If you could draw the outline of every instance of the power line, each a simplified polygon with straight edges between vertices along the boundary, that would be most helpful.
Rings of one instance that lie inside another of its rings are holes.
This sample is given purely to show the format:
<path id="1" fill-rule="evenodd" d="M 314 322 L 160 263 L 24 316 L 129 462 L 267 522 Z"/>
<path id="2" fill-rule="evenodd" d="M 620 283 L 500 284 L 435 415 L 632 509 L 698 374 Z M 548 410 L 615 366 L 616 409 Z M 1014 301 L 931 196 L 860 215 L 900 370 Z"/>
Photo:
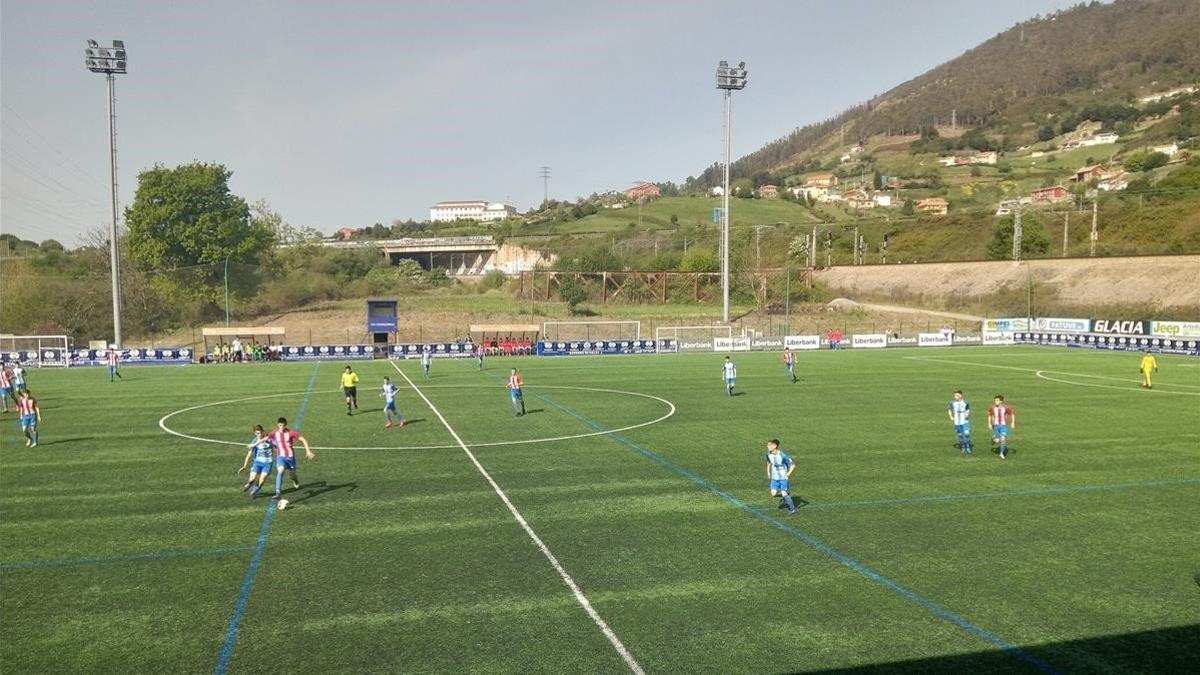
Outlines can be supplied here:
<path id="1" fill-rule="evenodd" d="M 61 158 L 60 166 L 76 173 L 78 177 L 89 183 L 99 183 L 103 180 L 95 175 L 61 150 L 18 112 L 6 104 L 0 103 L 9 114 L 23 123 L 40 140 L 43 147 Z M 14 127 L 10 125 L 10 131 L 16 131 L 17 135 L 28 142 L 29 138 Z M 0 124 L 9 119 L 9 115 L 0 119 Z"/>

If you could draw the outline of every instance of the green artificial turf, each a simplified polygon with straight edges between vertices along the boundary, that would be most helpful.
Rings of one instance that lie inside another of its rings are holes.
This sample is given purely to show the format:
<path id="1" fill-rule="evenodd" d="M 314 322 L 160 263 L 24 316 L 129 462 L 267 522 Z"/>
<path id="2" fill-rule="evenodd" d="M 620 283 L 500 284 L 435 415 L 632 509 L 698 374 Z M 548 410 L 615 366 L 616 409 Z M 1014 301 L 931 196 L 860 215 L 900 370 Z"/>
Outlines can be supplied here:
<path id="1" fill-rule="evenodd" d="M 213 672 L 223 661 L 230 672 L 628 672 L 628 665 L 443 423 L 443 416 L 645 672 L 941 671 L 1182 672 L 1200 661 L 1200 541 L 1196 526 L 1200 493 L 1200 360 L 1162 355 L 1154 391 L 1138 389 L 1135 355 L 1015 347 L 797 353 L 801 382 L 790 384 L 777 353 L 736 354 L 738 396 L 724 395 L 719 354 L 489 360 L 481 373 L 472 361 L 436 361 L 427 381 L 415 361 L 398 364 L 438 412 L 386 361 L 360 362 L 360 411 L 347 417 L 337 386 L 342 363 L 124 368 L 125 380 L 110 384 L 103 369 L 37 370 L 28 379 L 43 408 L 42 446 L 25 448 L 10 412 L 0 433 L 0 664 L 4 672 Z M 247 500 L 237 474 L 253 424 L 271 425 L 280 414 L 296 421 L 317 452 L 316 462 L 300 461 L 301 489 L 288 488 L 289 508 L 268 516 L 270 499 Z M 811 503 L 790 517 L 767 495 L 764 442 L 776 436 L 798 463 L 792 491 Z M 998 392 L 1018 411 L 1008 461 L 990 452 L 983 411 Z M 975 458 L 957 452 L 945 407 L 955 388 L 963 389 L 975 412 Z M 411 424 L 385 430 L 376 387 L 387 374 L 400 386 L 399 406 Z M 514 418 L 503 383 L 512 364 L 523 370 L 528 415 Z"/>

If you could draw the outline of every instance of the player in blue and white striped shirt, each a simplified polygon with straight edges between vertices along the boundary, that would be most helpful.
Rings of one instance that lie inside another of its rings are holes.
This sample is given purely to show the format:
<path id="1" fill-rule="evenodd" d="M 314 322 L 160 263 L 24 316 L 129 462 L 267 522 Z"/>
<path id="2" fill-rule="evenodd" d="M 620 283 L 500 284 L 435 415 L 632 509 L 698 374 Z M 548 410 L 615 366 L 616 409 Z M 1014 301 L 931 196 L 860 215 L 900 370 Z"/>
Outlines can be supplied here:
<path id="1" fill-rule="evenodd" d="M 970 421 L 970 403 L 963 398 L 962 390 L 956 390 L 948 406 L 948 415 L 954 426 L 957 439 L 955 447 L 968 456 L 973 455 L 973 443 L 971 438 Z"/>
<path id="2" fill-rule="evenodd" d="M 780 508 L 786 506 L 790 514 L 794 515 L 797 511 L 796 505 L 789 493 L 790 478 L 796 467 L 794 461 L 786 454 L 780 450 L 780 443 L 778 439 L 772 439 L 767 443 L 766 467 L 770 483 L 770 494 L 781 499 Z"/>
<path id="3" fill-rule="evenodd" d="M 732 397 L 737 372 L 736 367 L 729 356 L 725 356 L 722 372 L 722 377 L 725 383 L 727 390 L 727 394 Z"/>
<path id="4" fill-rule="evenodd" d="M 399 427 L 403 427 L 406 422 L 405 418 L 397 410 L 395 400 L 398 391 L 398 387 L 390 381 L 389 377 L 385 376 L 383 382 L 380 395 L 384 398 L 385 427 L 390 429 L 393 425 L 393 415 L 397 418 Z"/>

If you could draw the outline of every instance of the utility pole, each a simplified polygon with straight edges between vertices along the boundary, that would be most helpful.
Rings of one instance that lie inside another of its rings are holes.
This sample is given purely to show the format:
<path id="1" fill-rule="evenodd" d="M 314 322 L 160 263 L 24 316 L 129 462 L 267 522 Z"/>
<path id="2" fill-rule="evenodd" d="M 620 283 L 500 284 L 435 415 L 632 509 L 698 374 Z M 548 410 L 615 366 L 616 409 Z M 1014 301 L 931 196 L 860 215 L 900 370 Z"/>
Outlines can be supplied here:
<path id="1" fill-rule="evenodd" d="M 1066 258 L 1068 253 L 1069 231 L 1070 212 L 1068 211 L 1064 213 L 1063 237 L 1062 248 L 1062 257 Z"/>
<path id="2" fill-rule="evenodd" d="M 1012 258 L 1015 263 L 1019 263 L 1021 259 L 1021 249 L 1022 227 L 1021 223 L 1022 213 L 1019 205 L 1014 215 L 1014 226 L 1013 237 Z"/>
<path id="3" fill-rule="evenodd" d="M 881 245 L 882 263 L 886 265 L 887 261 L 887 252 L 888 236 L 886 233 L 883 235 L 883 239 Z"/>
<path id="4" fill-rule="evenodd" d="M 539 169 L 539 177 L 543 180 L 544 186 L 544 196 L 542 204 L 545 205 L 548 201 L 548 185 L 551 174 L 551 166 L 541 166 Z"/>
<path id="5" fill-rule="evenodd" d="M 761 231 L 762 225 L 756 225 L 755 228 L 756 261 L 756 269 L 761 271 Z"/>
<path id="6" fill-rule="evenodd" d="M 832 268 L 831 260 L 832 240 L 832 231 L 827 229 L 826 250 L 826 255 L 827 259 L 826 268 Z"/>
<path id="7" fill-rule="evenodd" d="M 1093 204 L 1092 223 L 1090 237 L 1090 251 L 1089 255 L 1093 257 L 1096 255 L 1096 250 L 1098 239 L 1097 221 L 1098 219 L 1098 200 L 1094 200 Z"/>
<path id="8" fill-rule="evenodd" d="M 812 230 L 812 243 L 810 248 L 809 265 L 810 268 L 815 268 L 816 266 L 818 241 L 817 238 L 817 228 L 814 226 Z"/>

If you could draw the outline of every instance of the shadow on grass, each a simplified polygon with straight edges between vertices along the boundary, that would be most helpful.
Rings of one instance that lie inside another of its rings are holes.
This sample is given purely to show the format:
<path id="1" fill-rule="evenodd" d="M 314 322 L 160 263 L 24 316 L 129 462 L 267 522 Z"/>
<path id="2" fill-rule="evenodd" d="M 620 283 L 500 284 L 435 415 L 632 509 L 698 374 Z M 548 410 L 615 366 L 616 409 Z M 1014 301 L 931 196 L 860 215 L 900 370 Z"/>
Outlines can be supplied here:
<path id="1" fill-rule="evenodd" d="M 357 488 L 357 483 L 353 482 L 340 484 L 329 484 L 325 481 L 319 481 L 291 490 L 285 490 L 284 494 L 291 493 L 301 493 L 293 498 L 289 498 L 289 504 L 294 505 L 336 490 L 345 489 L 352 491 Z"/>
<path id="2" fill-rule="evenodd" d="M 68 438 L 53 439 L 48 441 L 39 441 L 38 448 L 55 445 L 71 443 L 88 440 L 86 437 L 72 437 Z"/>
<path id="3" fill-rule="evenodd" d="M 1200 625 L 1193 625 L 1020 647 L 1022 651 L 1060 672 L 1084 671 L 1184 673 L 1196 671 L 1196 664 L 1200 662 Z M 873 664 L 851 668 L 808 671 L 813 672 L 855 674 L 906 673 L 975 673 L 1036 672 L 1035 668 L 1011 654 L 998 650 L 967 654 Z M 1195 593 L 1200 603 L 1200 589 L 1181 581 L 1180 587 L 1184 592 Z"/>

